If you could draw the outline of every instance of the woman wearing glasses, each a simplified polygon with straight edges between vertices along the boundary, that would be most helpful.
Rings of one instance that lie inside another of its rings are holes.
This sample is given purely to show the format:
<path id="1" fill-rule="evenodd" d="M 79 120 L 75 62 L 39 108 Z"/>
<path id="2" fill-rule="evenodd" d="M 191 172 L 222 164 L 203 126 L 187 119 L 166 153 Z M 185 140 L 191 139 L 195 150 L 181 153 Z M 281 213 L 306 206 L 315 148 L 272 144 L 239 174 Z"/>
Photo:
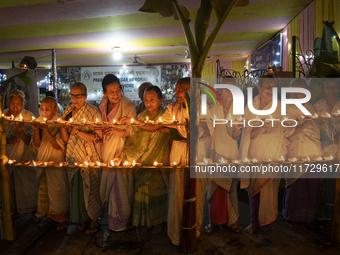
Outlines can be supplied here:
<path id="1" fill-rule="evenodd" d="M 79 222 L 77 229 L 84 230 L 88 227 L 85 234 L 92 234 L 97 232 L 98 226 L 97 218 L 101 212 L 101 205 L 99 192 L 100 176 L 100 169 L 92 168 L 87 168 L 86 171 L 81 168 L 68 168 L 68 175 L 71 186 L 71 222 Z M 97 136 L 91 126 L 78 126 L 74 125 L 67 128 L 62 128 L 64 142 L 67 143 L 66 154 L 66 160 L 71 164 L 78 162 L 95 162 L 100 161 L 96 151 L 94 142 Z M 87 87 L 82 83 L 74 83 L 70 89 L 70 96 L 73 104 L 65 110 L 63 116 L 66 121 L 71 119 L 75 122 L 83 122 L 85 118 L 86 121 L 93 122 L 101 118 L 100 111 L 95 107 L 85 102 L 87 98 Z"/>
<path id="2" fill-rule="evenodd" d="M 133 170 L 129 169 L 109 170 L 104 167 L 102 174 L 100 189 L 100 193 L 103 205 L 107 211 L 109 224 L 109 229 L 116 231 L 125 230 L 131 221 L 131 216 L 134 198 L 133 177 Z M 136 107 L 128 98 L 122 95 L 122 87 L 118 78 L 114 74 L 109 74 L 104 77 L 102 84 L 103 92 L 104 96 L 99 107 L 101 112 L 103 121 L 111 122 L 115 121 L 121 123 L 132 120 L 131 118 L 136 119 Z M 123 127 L 112 127 L 101 130 L 103 139 L 101 145 L 101 149 L 103 162 L 111 163 L 111 160 L 118 163 L 125 141 L 129 137 L 133 130 L 131 125 Z M 122 117 L 125 121 L 121 122 Z"/>

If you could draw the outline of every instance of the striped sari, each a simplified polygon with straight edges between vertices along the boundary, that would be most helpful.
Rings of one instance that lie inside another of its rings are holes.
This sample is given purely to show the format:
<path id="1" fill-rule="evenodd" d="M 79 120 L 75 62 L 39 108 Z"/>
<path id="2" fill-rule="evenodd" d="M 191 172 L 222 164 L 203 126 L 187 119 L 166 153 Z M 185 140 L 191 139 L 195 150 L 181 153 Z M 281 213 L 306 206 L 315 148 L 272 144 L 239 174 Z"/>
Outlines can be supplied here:
<path id="1" fill-rule="evenodd" d="M 155 226 L 165 221 L 167 212 L 167 186 L 160 170 L 161 169 L 137 169 L 135 173 L 135 192 L 133 212 L 132 223 L 135 226 Z M 170 135 L 160 130 L 153 132 L 142 129 L 138 129 L 125 143 L 124 150 L 128 161 L 132 161 L 141 162 L 143 166 L 151 165 L 155 162 L 163 162 L 163 159 L 168 149 Z M 144 111 L 136 118 L 140 121 L 145 121 L 147 116 L 151 120 L 157 120 L 162 115 L 164 111 L 163 109 L 159 109 L 156 115 L 152 119 L 148 110 Z"/>

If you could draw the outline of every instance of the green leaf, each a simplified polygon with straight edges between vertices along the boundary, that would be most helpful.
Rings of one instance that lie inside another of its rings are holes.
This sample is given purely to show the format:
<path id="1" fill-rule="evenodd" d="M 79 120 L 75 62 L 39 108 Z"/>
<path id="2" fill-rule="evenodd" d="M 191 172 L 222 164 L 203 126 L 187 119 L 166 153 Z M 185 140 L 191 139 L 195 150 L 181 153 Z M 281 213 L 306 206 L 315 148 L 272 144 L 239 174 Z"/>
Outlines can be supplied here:
<path id="1" fill-rule="evenodd" d="M 29 86 L 31 86 L 32 79 L 30 77 L 26 76 L 18 76 L 19 79 L 23 81 L 23 82 Z"/>
<path id="2" fill-rule="evenodd" d="M 195 29 L 196 41 L 199 53 L 201 51 L 204 45 L 205 40 L 206 36 L 206 32 L 209 26 L 210 17 L 212 12 L 212 6 L 210 2 L 210 0 L 202 0 L 196 16 L 195 25 Z"/>
<path id="3" fill-rule="evenodd" d="M 190 21 L 189 18 L 189 12 L 187 8 L 182 5 L 180 5 L 178 4 L 179 7 L 184 17 L 188 22 Z M 179 20 L 179 17 L 176 10 L 175 11 L 175 7 L 174 10 L 173 15 L 175 20 Z"/>
<path id="4" fill-rule="evenodd" d="M 157 13 L 161 14 L 164 17 L 168 17 L 173 16 L 174 10 L 173 5 L 171 0 L 146 0 L 144 4 L 144 5 L 138 10 L 142 12 Z"/>
<path id="5" fill-rule="evenodd" d="M 139 11 L 143 12 L 154 13 L 158 13 L 164 17 L 168 17 L 173 16 L 175 20 L 179 20 L 178 14 L 177 13 L 174 7 L 172 2 L 175 2 L 172 0 L 146 0 L 144 4 L 139 10 Z M 178 4 L 179 7 L 184 17 L 188 20 L 189 18 L 189 12 L 187 8 L 183 6 Z"/>

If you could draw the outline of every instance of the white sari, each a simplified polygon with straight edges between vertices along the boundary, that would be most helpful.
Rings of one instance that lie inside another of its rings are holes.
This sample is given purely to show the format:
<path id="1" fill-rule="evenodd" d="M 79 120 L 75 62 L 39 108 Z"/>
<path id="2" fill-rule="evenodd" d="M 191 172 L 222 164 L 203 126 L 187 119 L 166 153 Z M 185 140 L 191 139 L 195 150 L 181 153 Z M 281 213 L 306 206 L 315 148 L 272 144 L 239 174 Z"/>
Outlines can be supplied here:
<path id="1" fill-rule="evenodd" d="M 31 211 L 35 210 L 37 206 L 38 186 L 36 172 L 36 168 L 32 167 L 25 167 L 23 166 L 17 167 L 13 165 L 9 165 L 8 169 L 9 173 L 14 179 L 14 187 L 11 187 L 15 195 L 16 205 L 18 211 Z M 20 133 L 16 127 L 14 122 L 3 121 L 3 125 L 5 133 L 7 138 L 14 136 L 20 139 L 19 143 L 11 144 L 7 144 L 7 154 L 8 158 L 12 160 L 15 159 L 19 164 L 23 161 L 36 159 L 34 153 L 30 150 L 29 145 L 24 142 L 21 138 Z M 17 117 L 21 114 L 23 119 L 32 120 L 32 113 L 24 109 L 20 113 Z M 26 134 L 33 135 L 33 129 L 30 124 L 26 123 L 23 128 Z M 7 108 L 4 112 L 4 114 L 9 111 Z"/>
<path id="2" fill-rule="evenodd" d="M 120 231 L 126 229 L 127 224 L 131 221 L 131 217 L 134 198 L 134 180 L 133 169 L 112 169 L 104 168 L 102 174 L 100 189 L 100 194 L 102 202 L 102 206 L 108 211 L 109 228 L 115 231 Z M 112 111 L 107 115 L 107 109 L 108 99 L 104 96 L 99 107 L 102 114 L 102 120 L 112 122 L 115 118 L 116 122 L 120 117 L 128 117 L 136 119 L 136 109 L 134 104 L 127 97 L 122 97 L 120 101 Z M 101 153 L 103 162 L 110 163 L 113 158 L 117 158 L 121 153 L 126 139 L 112 133 L 110 134 L 104 134 L 103 140 L 101 146 Z M 131 135 L 134 128 L 128 125 L 124 127 L 120 127 L 127 130 Z"/>
<path id="3" fill-rule="evenodd" d="M 213 162 L 218 163 L 222 156 L 224 159 L 233 160 L 238 159 L 238 148 L 237 141 L 232 136 L 232 132 L 234 131 L 234 127 L 230 127 L 230 123 L 224 124 L 216 124 L 215 129 L 209 121 L 208 127 L 211 132 L 212 142 L 210 154 L 209 158 L 213 159 Z M 227 225 L 229 226 L 233 225 L 238 221 L 239 213 L 237 194 L 237 181 L 234 177 L 234 174 L 228 175 L 221 173 L 214 173 L 213 177 L 208 179 L 207 196 L 208 202 L 212 198 L 219 186 L 228 191 L 227 195 L 228 221 Z M 218 103 L 217 105 L 212 105 L 210 108 L 210 114 L 218 119 L 226 119 L 224 112 L 223 106 Z M 238 116 L 233 116 L 233 106 L 231 105 L 229 109 L 227 114 L 227 118 L 230 118 L 234 121 Z"/>
<path id="4" fill-rule="evenodd" d="M 45 167 L 47 168 L 37 167 L 37 173 L 38 181 L 40 182 L 42 177 L 45 182 L 46 180 L 47 190 L 47 194 L 42 194 L 49 197 L 47 200 L 44 196 L 42 201 L 38 200 L 38 212 L 40 217 L 44 217 L 46 213 L 52 218 L 57 221 L 65 221 L 68 214 L 69 217 L 69 186 L 67 173 L 65 167 Z M 52 161 L 57 165 L 65 161 L 66 145 L 62 140 L 59 126 L 49 126 L 49 130 L 56 141 L 61 148 L 60 150 L 53 148 L 48 137 L 42 132 L 41 142 L 38 148 L 34 146 L 33 137 L 32 137 L 30 146 L 31 148 L 37 156 L 37 160 L 45 162 Z M 58 114 L 55 114 L 51 120 L 55 120 L 62 117 Z M 42 115 L 37 120 L 43 120 Z M 41 188 L 39 188 L 39 197 L 40 193 Z M 63 218 L 58 219 L 58 216 Z M 43 206 L 43 209 L 39 208 Z"/>
<path id="5" fill-rule="evenodd" d="M 254 158 L 260 161 L 267 159 L 274 160 L 286 154 L 286 146 L 288 143 L 284 136 L 284 131 L 281 123 L 277 121 L 278 122 L 274 122 L 274 127 L 269 126 L 262 134 L 251 140 L 250 137 L 252 129 L 250 126 L 246 125 L 243 131 L 240 149 L 240 158 L 243 159 L 246 157 L 251 159 Z M 252 174 L 246 178 L 241 178 L 241 188 L 247 188 L 249 197 L 251 199 L 260 191 L 259 220 L 260 225 L 266 225 L 274 221 L 278 214 L 278 191 L 280 180 L 279 174 L 274 173 L 263 176 L 260 175 Z M 281 104 L 279 100 L 278 101 L 277 109 L 270 115 L 275 119 L 281 119 Z M 250 112 L 248 105 L 246 108 L 245 117 L 246 121 L 252 119 L 256 119 L 256 115 Z M 260 109 L 260 94 L 253 99 L 253 105 L 255 109 Z M 265 106 L 263 110 L 271 109 L 272 102 Z M 269 118 L 269 115 L 264 117 Z"/>

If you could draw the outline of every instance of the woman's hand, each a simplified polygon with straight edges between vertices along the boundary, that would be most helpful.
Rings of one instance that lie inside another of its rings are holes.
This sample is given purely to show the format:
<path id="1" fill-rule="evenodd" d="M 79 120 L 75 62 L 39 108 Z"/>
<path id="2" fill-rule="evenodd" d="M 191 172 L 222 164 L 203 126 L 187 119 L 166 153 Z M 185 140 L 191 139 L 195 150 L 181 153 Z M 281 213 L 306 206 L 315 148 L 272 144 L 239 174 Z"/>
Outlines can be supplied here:
<path id="1" fill-rule="evenodd" d="M 21 122 L 14 122 L 18 130 L 22 130 L 24 126 L 25 123 Z"/>
<path id="2" fill-rule="evenodd" d="M 39 124 L 35 123 L 32 123 L 30 124 L 35 131 L 39 131 L 39 128 L 40 130 Z"/>

